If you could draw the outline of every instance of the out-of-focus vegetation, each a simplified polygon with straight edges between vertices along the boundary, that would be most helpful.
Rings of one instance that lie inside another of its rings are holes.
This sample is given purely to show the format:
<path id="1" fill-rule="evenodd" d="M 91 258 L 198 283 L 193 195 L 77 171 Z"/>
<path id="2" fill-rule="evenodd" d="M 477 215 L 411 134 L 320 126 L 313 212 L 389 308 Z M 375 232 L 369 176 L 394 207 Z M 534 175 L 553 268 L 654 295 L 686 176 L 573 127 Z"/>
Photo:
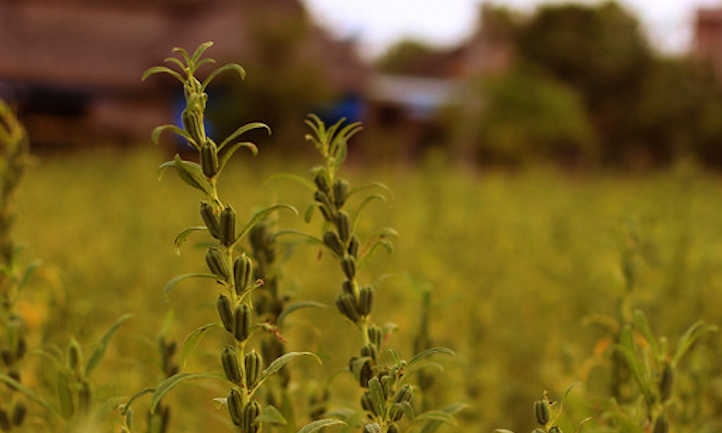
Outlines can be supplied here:
<path id="1" fill-rule="evenodd" d="M 722 284 L 722 229 L 718 178 L 683 165 L 673 173 L 634 177 L 567 177 L 539 168 L 513 173 L 491 172 L 482 175 L 453 168 L 435 158 L 412 170 L 393 166 L 350 170 L 346 175 L 359 181 L 383 179 L 396 193 L 389 207 L 371 207 L 359 228 L 362 233 L 381 224 L 397 227 L 401 236 L 392 255 L 379 254 L 370 262 L 369 275 L 390 274 L 378 290 L 377 314 L 401 325 L 391 342 L 408 342 L 407 356 L 420 319 L 421 289 L 432 287 L 429 334 L 436 343 L 456 349 L 458 357 L 444 363 L 446 373 L 430 372 L 435 378 L 431 404 L 465 400 L 471 407 L 462 414 L 460 431 L 487 432 L 499 426 L 521 431 L 535 424 L 531 404 L 545 388 L 557 397 L 569 384 L 580 382 L 570 394 L 570 410 L 561 427 L 574 432 L 575 423 L 588 415 L 596 418 L 584 425 L 585 431 L 636 431 L 604 427 L 609 421 L 600 415 L 610 403 L 612 339 L 593 319 L 600 313 L 614 315 L 627 288 L 621 264 L 632 241 L 636 288 L 628 302 L 647 311 L 656 334 L 670 336 L 670 345 L 696 319 L 718 324 Z M 18 304 L 28 326 L 28 347 L 65 346 L 73 333 L 83 346 L 95 341 L 121 312 L 135 313 L 118 332 L 95 376 L 100 397 L 127 396 L 160 379 L 155 337 L 169 307 L 176 315 L 166 332 L 167 338 L 182 342 L 189 329 L 204 324 L 216 308 L 203 283 L 190 281 L 176 288 L 172 297 L 163 297 L 162 286 L 181 269 L 203 272 L 203 249 L 187 244 L 180 256 L 173 255 L 173 237 L 191 221 L 197 220 L 196 198 L 178 192 L 187 187 L 172 176 L 158 183 L 155 169 L 164 156 L 145 152 L 122 154 L 107 152 L 37 160 L 18 193 L 16 236 L 25 247 L 22 258 L 39 257 L 45 262 Z M 359 345 L 333 308 L 296 313 L 287 336 L 289 350 L 313 349 L 325 359 L 323 368 L 302 362 L 291 367 L 291 376 L 304 378 L 291 393 L 301 403 L 315 382 L 322 383 L 329 371 L 344 369 L 348 355 Z M 719 365 L 720 335 L 702 339 L 675 382 L 675 407 L 694 408 L 686 417 L 674 415 L 680 431 L 717 431 L 722 414 L 722 372 Z M 262 205 L 281 200 L 302 207 L 310 201 L 304 189 L 278 180 L 264 185 L 257 181 L 280 171 L 278 162 L 260 156 L 254 165 L 230 162 L 221 191 L 239 210 L 239 217 L 251 215 L 250 203 Z M 305 243 L 283 243 L 281 291 L 333 305 L 337 289 L 338 264 Z M 225 431 L 219 419 L 197 416 L 197 407 L 210 405 L 218 387 L 213 382 L 183 386 L 163 400 L 173 408 L 173 431 Z M 209 332 L 183 371 L 217 368 L 217 349 L 222 332 Z M 330 410 L 342 399 L 357 398 L 353 379 L 347 374 L 335 378 Z M 30 355 L 25 368 L 45 370 L 47 359 Z M 281 226 L 307 228 L 300 217 L 281 216 Z M 285 164 L 282 171 L 306 174 L 306 164 Z M 690 428 L 694 423 L 708 424 L 710 429 Z"/>

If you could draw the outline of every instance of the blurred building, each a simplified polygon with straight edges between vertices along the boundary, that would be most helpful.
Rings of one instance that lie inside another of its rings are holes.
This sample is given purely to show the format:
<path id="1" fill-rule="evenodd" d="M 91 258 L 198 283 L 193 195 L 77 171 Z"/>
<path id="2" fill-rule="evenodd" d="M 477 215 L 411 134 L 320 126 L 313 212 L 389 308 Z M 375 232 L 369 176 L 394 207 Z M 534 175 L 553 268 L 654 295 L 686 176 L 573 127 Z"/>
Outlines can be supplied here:
<path id="1" fill-rule="evenodd" d="M 306 19 L 306 12 L 299 0 L 267 0 L 260 2 L 249 0 L 125 0 L 121 2 L 98 0 L 0 0 L 0 96 L 17 104 L 35 143 L 60 145 L 88 142 L 87 137 L 134 140 L 146 136 L 153 126 L 167 122 L 178 97 L 177 83 L 168 77 L 140 82 L 140 73 L 169 55 L 169 47 L 178 46 L 193 49 L 202 41 L 213 40 L 216 44 L 210 54 L 220 62 L 252 63 L 259 55 L 250 32 L 264 23 L 295 17 Z M 334 40 L 321 29 L 313 26 L 312 35 L 300 49 L 315 59 L 321 59 L 324 68 L 339 93 L 362 93 L 368 76 L 367 69 L 356 55 L 352 43 Z"/>
<path id="2" fill-rule="evenodd" d="M 718 75 L 722 78 L 722 6 L 715 8 L 701 8 L 697 10 L 694 25 L 694 39 L 693 52 L 696 57 L 710 63 Z"/>

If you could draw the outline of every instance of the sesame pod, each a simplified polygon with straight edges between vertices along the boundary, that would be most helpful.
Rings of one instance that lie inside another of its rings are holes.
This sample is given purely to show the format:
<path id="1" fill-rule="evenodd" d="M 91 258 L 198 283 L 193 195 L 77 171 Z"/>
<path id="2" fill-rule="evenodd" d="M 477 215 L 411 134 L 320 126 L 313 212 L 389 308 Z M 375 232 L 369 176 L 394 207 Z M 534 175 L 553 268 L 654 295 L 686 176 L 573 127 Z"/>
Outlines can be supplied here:
<path id="1" fill-rule="evenodd" d="M 413 391 L 412 387 L 408 384 L 406 384 L 399 389 L 394 397 L 394 402 L 398 403 L 409 402 L 413 395 Z"/>
<path id="2" fill-rule="evenodd" d="M 86 380 L 81 383 L 81 387 L 78 393 L 78 407 L 81 412 L 87 414 L 89 411 L 92 399 L 92 395 L 90 385 Z"/>
<path id="3" fill-rule="evenodd" d="M 207 252 L 205 257 L 206 263 L 209 269 L 214 275 L 218 276 L 220 280 L 225 281 L 229 281 L 230 273 L 227 263 L 220 250 L 216 248 L 209 248 Z"/>
<path id="4" fill-rule="evenodd" d="M 244 362 L 246 377 L 246 384 L 248 389 L 252 389 L 255 385 L 261 374 L 262 370 L 262 361 L 260 355 L 254 351 L 252 351 L 245 355 Z"/>
<path id="5" fill-rule="evenodd" d="M 164 406 L 162 411 L 161 422 L 160 433 L 167 433 L 168 427 L 170 420 L 170 407 L 168 406 Z"/>
<path id="6" fill-rule="evenodd" d="M 247 404 L 243 409 L 241 426 L 244 433 L 256 433 L 259 427 L 257 423 L 256 424 L 256 419 L 260 413 L 260 404 L 254 400 Z"/>
<path id="7" fill-rule="evenodd" d="M 366 316 L 370 314 L 372 306 L 374 290 L 371 286 L 367 286 L 362 288 L 359 295 L 359 304 L 358 308 L 359 312 L 362 316 Z"/>
<path id="8" fill-rule="evenodd" d="M 323 241 L 326 246 L 339 256 L 343 256 L 344 252 L 343 247 L 339 238 L 337 234 L 331 231 L 326 231 L 323 236 Z"/>
<path id="9" fill-rule="evenodd" d="M 661 401 L 664 402 L 668 400 L 671 395 L 674 378 L 674 371 L 669 363 L 665 363 L 665 365 L 659 385 L 659 389 Z"/>
<path id="10" fill-rule="evenodd" d="M 2 409 L 0 409 L 0 428 L 1 430 L 6 432 L 11 430 L 11 427 L 10 420 L 6 411 Z"/>
<path id="11" fill-rule="evenodd" d="M 231 347 L 227 347 L 222 351 L 221 358 L 222 366 L 226 377 L 228 380 L 237 385 L 241 385 L 241 371 L 239 365 L 237 356 L 235 351 Z"/>
<path id="12" fill-rule="evenodd" d="M 361 349 L 361 356 L 364 357 L 368 357 L 375 361 L 376 361 L 377 355 L 377 351 L 376 347 L 372 344 L 365 344 Z"/>
<path id="13" fill-rule="evenodd" d="M 363 429 L 363 433 L 382 433 L 382 430 L 378 423 L 371 423 L 369 424 L 364 425 Z"/>
<path id="14" fill-rule="evenodd" d="M 234 323 L 233 314 L 231 310 L 231 303 L 227 296 L 220 294 L 218 298 L 216 303 L 218 314 L 225 329 L 229 332 L 233 332 L 234 327 Z"/>
<path id="15" fill-rule="evenodd" d="M 234 210 L 230 206 L 226 206 L 221 213 L 220 220 L 221 240 L 226 247 L 232 245 L 235 240 L 235 229 L 236 215 Z"/>
<path id="16" fill-rule="evenodd" d="M 26 352 L 27 348 L 26 342 L 25 338 L 21 336 L 18 341 L 16 349 L 16 359 L 20 360 L 21 359 L 23 358 Z"/>
<path id="17" fill-rule="evenodd" d="M 666 414 L 662 414 L 657 417 L 657 418 L 654 425 L 653 432 L 654 433 L 668 433 L 669 431 L 669 424 L 665 415 Z"/>
<path id="18" fill-rule="evenodd" d="M 318 189 L 320 191 L 326 194 L 329 194 L 330 190 L 327 176 L 325 171 L 319 171 L 314 177 L 314 182 Z"/>
<path id="19" fill-rule="evenodd" d="M 314 200 L 320 204 L 327 207 L 330 211 L 333 207 L 330 199 L 327 194 L 320 191 L 315 191 L 314 196 Z"/>
<path id="20" fill-rule="evenodd" d="M 323 204 L 319 204 L 318 208 L 322 214 L 325 220 L 325 221 L 330 222 L 332 219 L 332 214 L 330 210 L 324 205 Z"/>
<path id="21" fill-rule="evenodd" d="M 218 172 L 219 168 L 219 163 L 217 149 L 215 145 L 212 141 L 209 141 L 207 145 L 203 146 L 200 153 L 200 157 L 202 170 L 205 176 L 209 178 L 213 178 Z"/>
<path id="22" fill-rule="evenodd" d="M 342 294 L 337 298 L 336 305 L 340 312 L 344 315 L 350 320 L 355 323 L 359 320 L 360 317 L 356 308 L 354 298 L 347 294 Z"/>
<path id="23" fill-rule="evenodd" d="M 68 353 L 67 358 L 68 364 L 68 368 L 72 371 L 79 373 L 82 367 L 82 354 L 80 346 L 78 342 L 72 337 L 68 347 Z"/>
<path id="24" fill-rule="evenodd" d="M 383 372 L 378 374 L 382 387 L 385 399 L 387 399 L 392 393 L 392 389 L 395 378 L 389 374 L 384 374 Z"/>
<path id="25" fill-rule="evenodd" d="M 381 330 L 378 326 L 373 325 L 368 328 L 367 333 L 369 340 L 377 346 L 377 348 L 380 348 L 382 342 L 383 334 Z"/>
<path id="26" fill-rule="evenodd" d="M 254 251 L 258 251 L 268 249 L 270 245 L 270 239 L 267 235 L 266 225 L 264 221 L 260 221 L 259 223 L 252 227 L 249 233 L 249 240 L 252 247 Z"/>
<path id="27" fill-rule="evenodd" d="M 198 113 L 194 110 L 186 108 L 182 113 L 182 119 L 183 125 L 185 129 L 189 134 L 196 142 L 199 146 L 203 146 L 205 141 L 205 131 L 202 125 L 202 122 Z"/>
<path id="28" fill-rule="evenodd" d="M 548 433 L 563 433 L 561 429 L 557 426 L 553 426 L 549 429 Z"/>
<path id="29" fill-rule="evenodd" d="M 359 380 L 360 386 L 366 388 L 369 386 L 369 382 L 373 377 L 373 372 L 370 360 L 366 360 L 363 364 L 360 370 L 359 375 Z"/>
<path id="30" fill-rule="evenodd" d="M 546 402 L 542 400 L 539 400 L 534 403 L 534 411 L 537 423 L 542 426 L 545 426 L 549 421 L 549 408 Z"/>
<path id="31" fill-rule="evenodd" d="M 389 416 L 392 422 L 398 422 L 403 416 L 403 409 L 401 405 L 397 404 L 393 404 L 389 409 Z"/>
<path id="32" fill-rule="evenodd" d="M 350 236 L 349 217 L 347 213 L 343 211 L 339 211 L 336 220 L 336 224 L 340 238 L 344 243 L 348 241 Z"/>
<path id="33" fill-rule="evenodd" d="M 235 259 L 234 266 L 233 265 L 234 277 L 234 282 L 235 290 L 238 295 L 242 294 L 246 289 L 250 288 L 253 277 L 253 267 L 251 259 L 244 254 Z"/>
<path id="34" fill-rule="evenodd" d="M 356 284 L 349 280 L 345 280 L 342 284 L 342 290 L 343 292 L 352 296 L 355 296 L 354 284 Z"/>
<path id="35" fill-rule="evenodd" d="M 58 374 L 56 386 L 56 390 L 58 398 L 61 415 L 66 419 L 68 419 L 72 417 L 75 411 L 73 396 L 72 392 L 70 388 L 69 379 L 67 375 L 64 371 L 59 371 Z"/>
<path id="36" fill-rule="evenodd" d="M 358 253 L 360 245 L 358 238 L 355 235 L 351 237 L 347 251 L 350 255 L 356 259 L 358 258 Z"/>
<path id="37" fill-rule="evenodd" d="M 21 426 L 25 418 L 27 411 L 25 406 L 22 402 L 18 402 L 14 407 L 12 414 L 12 424 L 15 426 Z"/>
<path id="38" fill-rule="evenodd" d="M 15 358 L 10 350 L 4 349 L 0 352 L 0 356 L 2 359 L 4 364 L 8 367 L 12 366 L 15 361 Z"/>
<path id="39" fill-rule="evenodd" d="M 378 416 L 370 399 L 370 394 L 367 390 L 366 392 L 364 392 L 361 398 L 361 405 L 363 409 L 367 411 L 372 413 L 373 415 Z"/>
<path id="40" fill-rule="evenodd" d="M 348 363 L 348 367 L 349 371 L 353 373 L 354 369 L 354 365 L 356 361 L 357 361 L 359 357 L 355 356 L 353 356 L 349 359 Z"/>
<path id="41" fill-rule="evenodd" d="M 241 426 L 243 418 L 243 407 L 242 398 L 239 392 L 234 388 L 230 392 L 227 398 L 227 405 L 229 412 L 230 417 L 233 423 L 237 426 Z"/>
<path id="42" fill-rule="evenodd" d="M 344 273 L 348 279 L 352 279 L 355 277 L 356 267 L 355 261 L 352 256 L 346 255 L 341 262 L 341 266 Z"/>
<path id="43" fill-rule="evenodd" d="M 334 182 L 333 189 L 334 203 L 339 210 L 345 203 L 348 196 L 349 190 L 349 186 L 348 182 L 342 179 L 338 179 Z"/>
<path id="44" fill-rule="evenodd" d="M 395 424 L 391 424 L 388 428 L 386 433 L 399 433 L 399 429 L 397 425 Z"/>
<path id="45" fill-rule="evenodd" d="M 205 202 L 201 202 L 200 213 L 203 220 L 209 232 L 214 238 L 219 239 L 221 238 L 220 229 L 220 225 L 219 220 L 214 209 L 209 203 Z"/>
<path id="46" fill-rule="evenodd" d="M 235 309 L 233 317 L 234 328 L 233 329 L 233 334 L 237 341 L 242 342 L 249 338 L 251 327 L 251 308 L 244 304 Z"/>

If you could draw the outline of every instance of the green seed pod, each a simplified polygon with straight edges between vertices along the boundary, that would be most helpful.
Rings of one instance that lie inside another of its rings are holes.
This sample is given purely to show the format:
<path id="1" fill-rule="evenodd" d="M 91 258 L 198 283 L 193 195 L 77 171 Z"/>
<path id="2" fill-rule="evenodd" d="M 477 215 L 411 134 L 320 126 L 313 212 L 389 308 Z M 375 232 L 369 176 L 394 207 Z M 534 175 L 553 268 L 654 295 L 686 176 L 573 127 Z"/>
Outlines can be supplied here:
<path id="1" fill-rule="evenodd" d="M 365 392 L 364 392 L 361 398 L 361 405 L 363 409 L 371 413 L 376 416 L 380 415 L 376 413 L 375 410 L 374 406 L 371 401 L 370 393 L 367 391 Z"/>
<path id="2" fill-rule="evenodd" d="M 170 407 L 168 406 L 164 406 L 162 410 L 161 421 L 160 433 L 167 433 L 168 427 L 170 420 Z"/>
<path id="3" fill-rule="evenodd" d="M 412 399 L 413 393 L 413 388 L 408 384 L 406 384 L 400 388 L 394 397 L 394 402 L 399 403 L 408 402 Z"/>
<path id="4" fill-rule="evenodd" d="M 16 349 L 16 359 L 20 360 L 21 359 L 23 358 L 26 352 L 27 348 L 26 342 L 25 338 L 21 336 L 18 341 Z"/>
<path id="5" fill-rule="evenodd" d="M 77 374 L 79 374 L 82 367 L 82 352 L 79 343 L 73 338 L 71 338 L 68 348 L 67 360 L 69 369 Z"/>
<path id="6" fill-rule="evenodd" d="M 334 209 L 329 198 L 328 195 L 320 191 L 316 191 L 314 194 L 314 200 L 320 204 L 327 207 L 330 210 Z"/>
<path id="7" fill-rule="evenodd" d="M 397 425 L 395 424 L 391 424 L 388 428 L 386 433 L 399 433 L 399 429 Z"/>
<path id="8" fill-rule="evenodd" d="M 227 398 L 227 405 L 229 412 L 230 417 L 234 425 L 238 426 L 242 426 L 243 416 L 243 407 L 242 398 L 239 392 L 234 388 L 232 388 Z"/>
<path id="9" fill-rule="evenodd" d="M 349 191 L 349 186 L 348 182 L 342 179 L 338 179 L 334 182 L 333 189 L 334 203 L 339 210 L 347 200 Z"/>
<path id="10" fill-rule="evenodd" d="M 199 146 L 203 146 L 205 142 L 205 131 L 199 114 L 191 108 L 186 108 L 182 113 L 182 118 L 181 118 L 184 128 Z"/>
<path id="11" fill-rule="evenodd" d="M 546 402 L 542 400 L 539 400 L 534 403 L 534 411 L 537 422 L 539 425 L 544 426 L 549 422 L 549 408 Z"/>
<path id="12" fill-rule="evenodd" d="M 665 415 L 666 414 L 662 414 L 657 417 L 657 418 L 654 425 L 653 432 L 654 433 L 668 433 L 669 431 L 669 424 Z"/>
<path id="13" fill-rule="evenodd" d="M 229 332 L 233 332 L 234 328 L 234 321 L 233 314 L 231 310 L 231 303 L 227 296 L 220 294 L 218 298 L 216 303 L 218 314 L 225 329 Z"/>
<path id="14" fill-rule="evenodd" d="M 220 219 L 221 239 L 224 245 L 228 247 L 228 246 L 232 245 L 235 240 L 235 229 L 236 215 L 234 210 L 230 206 L 226 206 L 221 213 Z"/>
<path id="15" fill-rule="evenodd" d="M 326 246 L 339 256 L 343 256 L 344 252 L 343 247 L 339 238 L 337 234 L 331 231 L 326 231 L 323 236 L 323 241 Z"/>
<path id="16" fill-rule="evenodd" d="M 363 429 L 363 433 L 382 433 L 382 430 L 378 423 L 371 423 L 369 424 L 364 425 Z"/>
<path id="17" fill-rule="evenodd" d="M 662 402 L 666 402 L 671 395 L 673 385 L 674 381 L 674 371 L 669 363 L 665 363 L 665 366 L 659 383 L 659 387 L 660 397 Z"/>
<path id="18" fill-rule="evenodd" d="M 373 298 L 374 290 L 371 286 L 367 286 L 362 288 L 359 295 L 359 307 L 358 305 L 359 312 L 362 316 L 366 316 L 370 314 L 372 307 Z"/>
<path id="19" fill-rule="evenodd" d="M 248 389 L 252 389 L 254 387 L 262 372 L 262 363 L 261 356 L 254 351 L 252 351 L 245 355 L 244 362 L 246 377 L 246 384 Z"/>
<path id="20" fill-rule="evenodd" d="M 233 319 L 234 326 L 233 330 L 233 334 L 237 341 L 242 342 L 249 338 L 251 329 L 252 313 L 250 307 L 244 304 L 236 308 L 234 312 Z"/>
<path id="21" fill-rule="evenodd" d="M 328 182 L 327 173 L 319 171 L 314 177 L 314 182 L 318 189 L 320 191 L 326 194 L 329 194 L 330 190 Z"/>
<path id="22" fill-rule="evenodd" d="M 322 204 L 319 204 L 318 207 L 325 220 L 325 221 L 330 222 L 332 219 L 332 213 L 328 208 L 328 207 Z"/>
<path id="23" fill-rule="evenodd" d="M 79 411 L 86 414 L 89 412 L 92 400 L 92 394 L 91 390 L 90 385 L 87 381 L 83 381 L 80 388 L 78 392 L 78 405 Z"/>
<path id="24" fill-rule="evenodd" d="M 213 178 L 217 174 L 219 170 L 219 164 L 218 153 L 217 148 L 215 144 L 212 140 L 208 140 L 206 145 L 202 147 L 200 152 L 201 158 L 201 164 L 202 170 L 205 176 L 209 178 Z"/>
<path id="25" fill-rule="evenodd" d="M 207 252 L 205 257 L 206 263 L 209 269 L 214 275 L 218 276 L 220 280 L 224 281 L 228 281 L 230 276 L 230 272 L 228 266 L 224 257 L 221 251 L 216 248 L 209 248 Z"/>
<path id="26" fill-rule="evenodd" d="M 341 294 L 337 299 L 336 303 L 338 310 L 350 320 L 355 323 L 359 320 L 360 317 L 355 305 L 355 301 L 353 297 L 347 294 Z"/>
<path id="27" fill-rule="evenodd" d="M 245 290 L 251 287 L 253 279 L 253 265 L 251 259 L 244 254 L 236 258 L 233 268 L 234 270 L 234 282 L 235 290 L 238 295 L 242 294 Z"/>
<path id="28" fill-rule="evenodd" d="M 350 236 L 349 217 L 347 213 L 343 211 L 339 211 L 336 220 L 336 224 L 340 238 L 344 243 L 348 241 Z"/>
<path id="29" fill-rule="evenodd" d="M 373 360 L 376 361 L 377 355 L 377 351 L 376 347 L 372 344 L 365 344 L 361 349 L 361 356 L 364 357 L 369 357 Z"/>
<path id="30" fill-rule="evenodd" d="M 370 341 L 375 344 L 379 349 L 382 342 L 383 334 L 382 330 L 376 325 L 372 325 L 368 328 L 367 333 Z"/>
<path id="31" fill-rule="evenodd" d="M 373 377 L 373 371 L 371 361 L 366 360 L 363 364 L 360 370 L 359 375 L 359 384 L 364 388 L 368 388 L 369 382 Z"/>
<path id="32" fill-rule="evenodd" d="M 68 419 L 73 416 L 75 409 L 72 390 L 71 390 L 68 375 L 63 371 L 59 371 L 57 378 L 56 389 L 59 402 L 60 410 L 61 415 L 65 418 Z"/>
<path id="33" fill-rule="evenodd" d="M 392 394 L 392 390 L 395 378 L 391 375 L 387 374 L 379 373 L 378 376 L 380 378 L 385 400 Z"/>
<path id="34" fill-rule="evenodd" d="M 219 219 L 214 209 L 209 203 L 205 202 L 201 202 L 200 213 L 203 220 L 210 234 L 216 239 L 220 239 L 221 235 L 220 230 L 220 224 Z"/>
<path id="35" fill-rule="evenodd" d="M 348 367 L 349 371 L 353 373 L 354 371 L 354 365 L 356 361 L 357 361 L 359 357 L 355 356 L 353 356 L 349 359 L 348 363 Z"/>
<path id="36" fill-rule="evenodd" d="M 241 380 L 242 378 L 237 356 L 235 350 L 231 347 L 227 347 L 222 351 L 221 358 L 222 366 L 226 377 L 228 380 L 237 385 L 241 385 Z"/>
<path id="37" fill-rule="evenodd" d="M 394 422 L 398 422 L 403 416 L 404 412 L 402 406 L 399 404 L 392 404 L 390 408 L 389 409 L 389 415 L 390 419 Z"/>
<path id="38" fill-rule="evenodd" d="M 358 238 L 354 235 L 355 236 L 352 236 L 349 242 L 349 245 L 347 250 L 350 255 L 356 259 L 358 259 L 358 253 L 360 245 Z"/>
<path id="39" fill-rule="evenodd" d="M 12 424 L 15 426 L 21 426 L 25 418 L 27 411 L 25 405 L 21 402 L 17 402 L 14 407 L 12 414 Z"/>
<path id="40" fill-rule="evenodd" d="M 2 409 L 0 409 L 0 428 L 1 430 L 6 432 L 11 430 L 11 425 L 10 420 L 6 411 Z"/>
<path id="41" fill-rule="evenodd" d="M 349 280 L 345 280 L 342 284 L 342 292 L 348 294 L 352 296 L 355 296 L 354 284 L 356 284 Z"/>
<path id="42" fill-rule="evenodd" d="M 355 275 L 356 269 L 356 263 L 352 256 L 346 255 L 341 262 L 341 266 L 344 273 L 348 279 L 353 279 Z"/>
<path id="43" fill-rule="evenodd" d="M 254 400 L 247 404 L 243 409 L 241 426 L 244 433 L 256 433 L 260 426 L 256 423 L 256 419 L 260 413 L 261 408 L 259 403 Z"/>

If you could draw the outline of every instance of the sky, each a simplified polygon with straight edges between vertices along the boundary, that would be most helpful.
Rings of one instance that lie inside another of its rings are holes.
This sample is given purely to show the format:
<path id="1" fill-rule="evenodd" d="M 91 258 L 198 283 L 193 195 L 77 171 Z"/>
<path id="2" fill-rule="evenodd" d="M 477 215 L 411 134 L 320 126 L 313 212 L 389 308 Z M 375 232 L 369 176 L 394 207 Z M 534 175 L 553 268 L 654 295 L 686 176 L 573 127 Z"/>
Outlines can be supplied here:
<path id="1" fill-rule="evenodd" d="M 345 38 L 352 37 L 358 38 L 362 54 L 368 57 L 376 56 L 396 40 L 405 37 L 413 37 L 438 45 L 452 45 L 463 40 L 473 29 L 480 4 L 480 0 L 303 0 L 316 21 L 339 37 Z M 690 46 L 692 34 L 692 23 L 695 9 L 699 7 L 722 6 L 722 0 L 618 0 L 640 18 L 652 43 L 659 49 L 666 52 L 683 52 Z M 550 2 L 542 0 L 494 0 L 494 4 L 513 7 L 525 11 L 533 11 L 536 5 Z M 585 0 L 584 3 L 597 3 L 593 0 Z"/>

